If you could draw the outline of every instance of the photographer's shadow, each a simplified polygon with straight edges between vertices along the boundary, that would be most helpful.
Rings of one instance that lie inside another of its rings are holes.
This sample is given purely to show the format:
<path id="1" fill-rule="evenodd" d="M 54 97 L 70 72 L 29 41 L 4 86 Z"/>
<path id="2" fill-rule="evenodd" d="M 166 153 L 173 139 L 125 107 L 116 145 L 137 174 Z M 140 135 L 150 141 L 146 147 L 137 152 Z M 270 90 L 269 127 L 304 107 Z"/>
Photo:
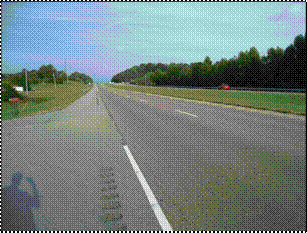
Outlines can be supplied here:
<path id="1" fill-rule="evenodd" d="M 32 211 L 33 206 L 39 208 L 39 199 L 38 190 L 36 189 L 34 181 L 30 178 L 25 178 L 29 183 L 32 187 L 33 193 L 33 197 L 27 192 L 20 189 L 19 190 L 19 186 L 23 177 L 20 172 L 16 172 L 13 176 L 11 185 L 3 188 L 1 195 L 2 201 L 1 210 L 2 214 L 1 219 L 1 224 L 2 230 L 6 230 L 10 231 L 17 230 L 36 230 L 34 218 Z"/>

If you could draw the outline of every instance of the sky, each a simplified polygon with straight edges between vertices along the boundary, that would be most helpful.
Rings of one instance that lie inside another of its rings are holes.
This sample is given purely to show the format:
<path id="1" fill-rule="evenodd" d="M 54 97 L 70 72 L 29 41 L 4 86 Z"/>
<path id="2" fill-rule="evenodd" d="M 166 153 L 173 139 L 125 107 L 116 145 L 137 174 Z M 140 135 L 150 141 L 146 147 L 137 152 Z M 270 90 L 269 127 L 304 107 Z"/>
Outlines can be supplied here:
<path id="1" fill-rule="evenodd" d="M 295 36 L 306 33 L 306 5 L 302 2 L 1 2 L 2 12 L 2 73 L 19 73 L 24 67 L 28 70 L 38 69 L 43 64 L 53 64 L 57 70 L 66 70 L 69 75 L 75 71 L 87 74 L 96 82 L 108 82 L 114 75 L 131 67 L 143 63 L 190 63 L 203 61 L 208 54 L 214 63 L 222 58 L 230 58 L 237 56 L 239 52 L 248 50 L 254 45 L 262 55 L 267 55 L 267 48 L 279 46 L 284 49 L 293 42 Z"/>

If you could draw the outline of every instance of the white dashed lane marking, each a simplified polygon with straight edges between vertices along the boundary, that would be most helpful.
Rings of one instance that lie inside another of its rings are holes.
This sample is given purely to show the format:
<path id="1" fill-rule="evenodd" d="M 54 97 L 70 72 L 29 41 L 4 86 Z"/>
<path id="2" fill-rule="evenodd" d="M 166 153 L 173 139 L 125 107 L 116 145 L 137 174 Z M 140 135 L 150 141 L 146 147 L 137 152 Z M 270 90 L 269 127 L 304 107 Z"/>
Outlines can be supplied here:
<path id="1" fill-rule="evenodd" d="M 179 110 L 175 110 L 175 111 L 179 111 L 178 112 L 186 114 L 194 117 L 198 117 L 198 116 L 185 112 Z"/>

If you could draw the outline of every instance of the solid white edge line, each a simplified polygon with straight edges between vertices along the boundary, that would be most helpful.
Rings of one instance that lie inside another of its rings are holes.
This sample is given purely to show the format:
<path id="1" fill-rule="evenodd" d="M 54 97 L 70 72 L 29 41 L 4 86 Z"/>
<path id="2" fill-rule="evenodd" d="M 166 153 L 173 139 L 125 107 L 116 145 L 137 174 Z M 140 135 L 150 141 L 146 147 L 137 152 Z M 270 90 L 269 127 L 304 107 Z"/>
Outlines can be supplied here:
<path id="1" fill-rule="evenodd" d="M 158 219 L 160 225 L 163 231 L 173 231 L 173 230 L 156 199 L 145 178 L 139 168 L 130 151 L 127 145 L 125 145 L 124 148 L 129 159 L 138 178 L 146 195 L 153 210 L 157 219 Z"/>
<path id="2" fill-rule="evenodd" d="M 179 110 L 175 110 L 181 113 L 183 113 L 194 117 L 198 117 L 198 116 L 185 112 Z"/>

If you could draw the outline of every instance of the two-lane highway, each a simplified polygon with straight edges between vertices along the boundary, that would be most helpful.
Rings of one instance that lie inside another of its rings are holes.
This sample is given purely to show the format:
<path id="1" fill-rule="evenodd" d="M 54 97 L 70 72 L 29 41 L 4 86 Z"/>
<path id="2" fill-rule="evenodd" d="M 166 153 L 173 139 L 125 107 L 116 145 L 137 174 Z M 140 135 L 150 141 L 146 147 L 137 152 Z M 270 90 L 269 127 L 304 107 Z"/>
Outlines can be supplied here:
<path id="1" fill-rule="evenodd" d="M 304 117 L 243 108 L 160 96 L 111 88 L 100 85 L 99 89 L 101 98 L 120 133 L 126 142 L 167 218 L 174 230 L 302 230 L 306 224 L 306 200 L 305 196 L 306 186 L 306 148 L 305 141 L 306 130 Z"/>

